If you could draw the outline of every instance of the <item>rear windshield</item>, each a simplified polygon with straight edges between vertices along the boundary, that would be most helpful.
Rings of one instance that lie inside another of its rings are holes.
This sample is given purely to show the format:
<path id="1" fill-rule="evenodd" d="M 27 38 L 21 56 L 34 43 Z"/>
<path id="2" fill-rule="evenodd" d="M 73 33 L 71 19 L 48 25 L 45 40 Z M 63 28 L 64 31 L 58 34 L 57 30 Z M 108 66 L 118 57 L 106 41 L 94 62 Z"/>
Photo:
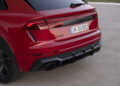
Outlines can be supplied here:
<path id="1" fill-rule="evenodd" d="M 67 8 L 69 7 L 71 3 L 85 3 L 81 0 L 25 0 L 31 7 L 37 11 L 49 10 L 54 9 Z"/>
<path id="2" fill-rule="evenodd" d="M 0 10 L 7 10 L 8 8 L 6 3 L 5 0 L 0 0 Z"/>

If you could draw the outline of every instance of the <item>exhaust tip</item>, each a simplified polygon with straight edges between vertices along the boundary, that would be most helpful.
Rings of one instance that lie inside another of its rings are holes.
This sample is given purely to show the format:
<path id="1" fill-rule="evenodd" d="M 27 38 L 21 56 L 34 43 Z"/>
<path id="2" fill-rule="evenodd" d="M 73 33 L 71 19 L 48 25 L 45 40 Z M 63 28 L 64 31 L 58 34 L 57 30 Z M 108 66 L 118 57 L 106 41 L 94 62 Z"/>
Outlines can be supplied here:
<path id="1" fill-rule="evenodd" d="M 44 70 L 48 71 L 53 69 L 59 66 L 59 62 L 49 62 L 51 63 L 47 63 L 41 68 Z"/>

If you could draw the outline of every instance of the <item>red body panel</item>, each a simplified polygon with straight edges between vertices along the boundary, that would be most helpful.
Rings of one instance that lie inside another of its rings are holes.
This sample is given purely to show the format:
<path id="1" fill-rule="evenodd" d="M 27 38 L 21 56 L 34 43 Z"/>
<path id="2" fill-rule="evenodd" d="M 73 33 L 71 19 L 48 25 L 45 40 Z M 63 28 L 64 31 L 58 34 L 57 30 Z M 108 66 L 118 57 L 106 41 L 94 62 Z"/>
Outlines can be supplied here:
<path id="1" fill-rule="evenodd" d="M 93 20 L 88 21 L 89 27 L 90 29 L 86 31 L 77 33 L 75 34 L 70 34 L 69 28 L 75 25 L 73 25 L 57 28 L 43 30 L 37 31 L 32 31 L 33 34 L 37 40 L 37 42 L 34 42 L 30 36 L 28 30 L 23 30 L 23 29 L 28 22 L 35 20 L 47 20 L 47 21 L 49 25 L 51 21 L 58 21 L 59 24 L 61 20 L 59 19 L 66 20 L 66 18 L 74 18 L 76 15 L 80 17 L 87 15 L 94 14 L 96 14 L 93 7 L 87 4 L 76 8 L 68 8 L 53 10 L 37 12 L 32 9 L 28 4 L 23 1 L 25 0 L 6 0 L 9 9 L 7 10 L 0 10 L 0 36 L 5 39 L 11 48 L 14 53 L 16 60 L 21 71 L 28 71 L 34 62 L 39 58 L 43 58 L 63 53 L 72 50 L 83 47 L 87 45 L 95 42 L 99 40 L 100 40 L 101 34 L 101 33 L 98 26 L 98 20 L 97 18 Z M 80 24 L 75 24 L 78 25 Z"/>

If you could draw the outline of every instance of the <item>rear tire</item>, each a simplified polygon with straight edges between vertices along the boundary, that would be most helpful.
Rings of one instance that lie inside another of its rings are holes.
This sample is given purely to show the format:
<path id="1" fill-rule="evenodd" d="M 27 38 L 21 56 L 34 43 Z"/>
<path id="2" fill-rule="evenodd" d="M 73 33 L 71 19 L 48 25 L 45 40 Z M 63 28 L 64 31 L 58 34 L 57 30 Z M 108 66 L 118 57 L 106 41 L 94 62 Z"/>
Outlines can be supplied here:
<path id="1" fill-rule="evenodd" d="M 0 83 L 5 83 L 3 84 L 10 82 L 12 80 L 14 79 L 12 78 L 16 78 L 19 73 L 19 72 L 16 61 L 15 57 L 12 51 L 7 43 L 1 38 L 0 39 Z"/>

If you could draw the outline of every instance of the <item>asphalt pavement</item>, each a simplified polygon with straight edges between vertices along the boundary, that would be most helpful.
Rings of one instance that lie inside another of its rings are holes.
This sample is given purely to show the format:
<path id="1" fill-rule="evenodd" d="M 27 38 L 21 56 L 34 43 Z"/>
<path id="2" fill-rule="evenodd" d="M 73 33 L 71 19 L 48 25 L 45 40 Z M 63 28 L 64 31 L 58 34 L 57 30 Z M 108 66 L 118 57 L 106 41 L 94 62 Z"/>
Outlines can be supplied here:
<path id="1" fill-rule="evenodd" d="M 96 7 L 98 12 L 99 18 L 99 25 L 101 29 L 102 33 L 102 47 L 101 51 L 95 54 L 73 64 L 67 65 L 63 67 L 50 71 L 43 71 L 28 73 L 23 73 L 23 75 L 20 79 L 5 85 L 6 86 L 120 86 L 120 5 L 113 5 L 91 4 Z M 0 84 L 0 86 L 3 86 L 3 84 Z"/>

